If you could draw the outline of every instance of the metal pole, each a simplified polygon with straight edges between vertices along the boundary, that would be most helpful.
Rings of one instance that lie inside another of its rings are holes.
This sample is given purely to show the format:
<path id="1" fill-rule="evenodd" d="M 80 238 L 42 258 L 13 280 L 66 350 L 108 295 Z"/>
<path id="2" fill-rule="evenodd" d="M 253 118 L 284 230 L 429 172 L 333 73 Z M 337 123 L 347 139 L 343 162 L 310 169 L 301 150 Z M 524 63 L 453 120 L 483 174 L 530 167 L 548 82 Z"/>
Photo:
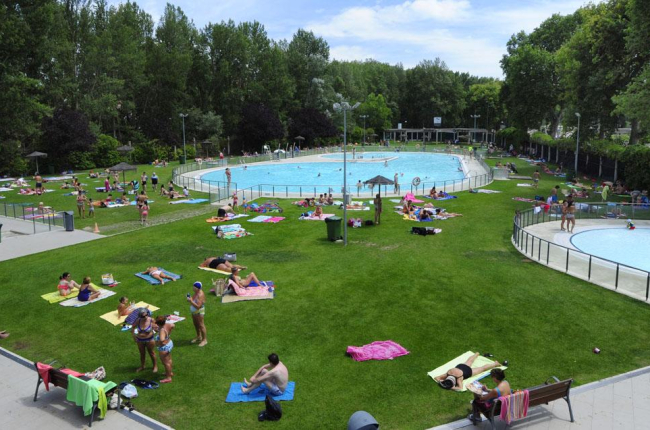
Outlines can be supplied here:
<path id="1" fill-rule="evenodd" d="M 348 241 L 347 238 L 347 201 L 346 197 L 347 193 L 347 174 L 346 167 L 347 165 L 346 160 L 347 138 L 347 111 L 344 107 L 343 113 L 344 111 L 344 177 L 343 192 L 344 214 L 344 246 L 347 246 Z"/>

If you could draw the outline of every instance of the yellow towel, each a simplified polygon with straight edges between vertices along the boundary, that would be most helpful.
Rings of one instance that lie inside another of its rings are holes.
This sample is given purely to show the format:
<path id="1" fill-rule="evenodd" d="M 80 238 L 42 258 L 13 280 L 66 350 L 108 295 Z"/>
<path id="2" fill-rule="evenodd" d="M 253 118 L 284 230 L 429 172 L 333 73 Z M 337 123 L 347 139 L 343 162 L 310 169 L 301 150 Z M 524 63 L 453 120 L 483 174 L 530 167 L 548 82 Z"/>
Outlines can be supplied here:
<path id="1" fill-rule="evenodd" d="M 464 363 L 468 359 L 475 353 L 469 351 L 443 365 L 427 373 L 432 379 L 443 374 L 458 364 Z M 468 385 L 477 380 L 479 380 L 488 375 L 490 372 L 489 370 L 463 380 L 463 389 L 459 391 L 466 391 Z M 473 368 L 479 367 L 493 362 L 493 360 L 482 356 L 478 356 L 472 365 Z M 501 365 L 500 369 L 504 370 L 508 368 Z"/>
<path id="2" fill-rule="evenodd" d="M 231 275 L 231 272 L 228 272 L 210 268 L 208 267 L 199 267 L 201 266 L 197 267 L 202 270 L 204 270 L 214 272 L 220 274 L 227 275 Z"/>
<path id="3" fill-rule="evenodd" d="M 114 325 L 118 325 L 124 323 L 127 316 L 118 317 L 117 310 L 115 310 L 100 316 L 100 318 L 105 320 L 110 323 Z M 148 305 L 148 309 L 153 312 L 159 310 L 159 307 L 153 306 L 141 301 L 135 304 L 135 308 L 142 308 L 140 307 L 146 308 Z"/>
<path id="4" fill-rule="evenodd" d="M 78 289 L 73 289 L 69 295 L 65 296 L 61 296 L 59 291 L 58 290 L 54 292 L 48 293 L 40 296 L 51 304 L 58 303 L 62 301 L 67 300 L 71 298 L 77 297 L 79 292 Z"/>

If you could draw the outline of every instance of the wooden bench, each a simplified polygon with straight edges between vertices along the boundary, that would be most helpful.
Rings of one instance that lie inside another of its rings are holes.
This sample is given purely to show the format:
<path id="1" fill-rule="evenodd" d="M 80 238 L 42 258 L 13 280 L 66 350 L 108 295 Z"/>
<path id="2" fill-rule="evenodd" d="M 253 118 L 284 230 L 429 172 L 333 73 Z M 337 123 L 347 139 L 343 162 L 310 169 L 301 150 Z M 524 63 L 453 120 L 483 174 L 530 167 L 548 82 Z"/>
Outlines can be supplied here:
<path id="1" fill-rule="evenodd" d="M 49 383 L 54 385 L 55 387 L 59 387 L 67 390 L 68 384 L 68 374 L 65 373 L 57 369 L 51 368 L 49 371 Z M 43 380 L 39 372 L 37 363 L 34 363 L 37 372 L 38 378 L 37 384 L 33 401 L 36 402 L 37 400 L 38 390 Z M 98 405 L 98 401 L 94 401 L 90 417 L 89 427 L 92 427 L 94 416 L 96 410 Z M 78 378 L 85 381 L 91 380 L 87 376 L 82 376 Z M 111 393 L 118 387 L 106 393 L 107 401 L 109 400 L 109 393 Z"/>
<path id="2" fill-rule="evenodd" d="M 552 401 L 560 399 L 564 399 L 568 405 L 570 416 L 570 421 L 574 422 L 573 414 L 569 396 L 573 379 L 569 379 L 560 381 L 557 377 L 553 376 L 543 384 L 526 389 L 529 391 L 529 408 L 532 407 L 547 404 Z M 490 421 L 492 429 L 495 429 L 494 417 L 499 416 L 501 407 L 501 402 L 496 400 L 491 408 L 486 411 L 481 411 L 484 416 Z"/>

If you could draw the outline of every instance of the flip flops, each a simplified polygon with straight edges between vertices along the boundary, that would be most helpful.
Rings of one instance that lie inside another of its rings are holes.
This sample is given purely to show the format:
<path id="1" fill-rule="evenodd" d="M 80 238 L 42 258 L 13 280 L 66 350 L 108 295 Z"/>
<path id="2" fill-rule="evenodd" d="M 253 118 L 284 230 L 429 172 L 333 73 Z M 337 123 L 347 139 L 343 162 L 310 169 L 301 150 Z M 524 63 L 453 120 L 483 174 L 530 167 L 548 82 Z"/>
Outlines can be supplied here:
<path id="1" fill-rule="evenodd" d="M 494 355 L 490 353 L 487 352 L 483 354 L 483 357 L 490 358 L 490 357 L 494 357 Z"/>

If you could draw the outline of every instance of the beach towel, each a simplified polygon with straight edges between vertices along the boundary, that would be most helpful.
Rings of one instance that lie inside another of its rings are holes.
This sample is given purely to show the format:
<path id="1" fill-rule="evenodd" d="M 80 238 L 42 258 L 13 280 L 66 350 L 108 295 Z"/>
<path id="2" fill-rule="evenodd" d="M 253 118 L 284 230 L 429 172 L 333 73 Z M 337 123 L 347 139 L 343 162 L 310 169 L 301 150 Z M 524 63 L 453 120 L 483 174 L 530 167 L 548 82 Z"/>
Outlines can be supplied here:
<path id="1" fill-rule="evenodd" d="M 11 191 L 12 189 L 13 188 L 0 187 L 0 192 L 2 192 Z"/>
<path id="2" fill-rule="evenodd" d="M 228 272 L 210 268 L 208 267 L 203 267 L 199 266 L 198 269 L 209 271 L 220 274 L 225 275 L 230 275 L 231 273 L 232 272 Z"/>
<path id="3" fill-rule="evenodd" d="M 218 228 L 219 229 L 225 233 L 228 232 L 232 232 L 237 231 L 242 229 L 242 226 L 239 224 L 228 224 L 230 225 L 216 226 L 212 227 L 212 228 L 215 232 Z"/>
<path id="4" fill-rule="evenodd" d="M 208 219 L 206 219 L 206 222 L 210 223 L 223 222 L 231 221 L 231 220 L 243 217 L 249 217 L 249 215 L 247 214 L 240 214 L 236 215 L 232 214 L 228 214 L 228 216 L 224 217 L 212 217 Z"/>
<path id="5" fill-rule="evenodd" d="M 264 216 L 260 215 L 252 219 L 249 219 L 248 222 L 261 223 L 273 218 L 274 217 L 268 216 Z"/>
<path id="6" fill-rule="evenodd" d="M 269 293 L 268 289 L 262 289 L 266 292 L 262 295 L 250 296 L 240 296 L 233 294 L 228 294 L 222 295 L 221 303 L 225 304 L 226 303 L 230 303 L 243 301 L 260 300 L 267 300 L 274 299 L 275 295 L 275 291 Z"/>
<path id="7" fill-rule="evenodd" d="M 241 229 L 236 231 L 225 232 L 223 236 L 220 238 L 225 239 L 233 239 L 254 235 L 244 229 Z"/>
<path id="8" fill-rule="evenodd" d="M 328 218 L 335 216 L 335 214 L 324 214 L 319 217 L 308 216 L 308 217 L 301 216 L 299 219 L 302 220 L 323 221 Z"/>
<path id="9" fill-rule="evenodd" d="M 465 362 L 474 354 L 471 350 L 427 373 L 432 379 L 445 373 L 450 369 L 455 367 L 457 365 Z M 463 386 L 461 391 L 466 391 L 468 385 L 477 380 L 481 380 L 490 374 L 490 370 L 487 371 L 463 380 Z M 482 356 L 478 356 L 475 360 L 472 366 L 474 368 L 489 364 L 494 361 Z M 497 368 L 504 370 L 508 369 L 504 365 Z"/>
<path id="10" fill-rule="evenodd" d="M 404 198 L 404 200 L 413 202 L 414 203 L 422 203 L 425 201 L 417 199 L 416 199 L 414 195 L 411 193 L 407 193 Z"/>
<path id="11" fill-rule="evenodd" d="M 515 186 L 520 187 L 532 187 L 532 184 L 524 183 L 519 183 Z"/>
<path id="12" fill-rule="evenodd" d="M 73 289 L 69 295 L 65 296 L 61 296 L 59 292 L 60 291 L 57 291 L 41 295 L 42 298 L 47 301 L 51 304 L 57 303 L 77 297 L 78 293 L 78 289 Z"/>
<path id="13" fill-rule="evenodd" d="M 79 301 L 77 297 L 69 299 L 65 301 L 58 303 L 62 306 L 67 307 L 82 307 L 90 304 L 104 299 L 111 296 L 117 294 L 113 291 L 102 289 L 91 283 L 90 285 L 97 290 L 100 291 L 100 296 L 97 298 L 91 301 L 90 300 L 85 302 Z"/>
<path id="14" fill-rule="evenodd" d="M 178 200 L 172 201 L 168 204 L 193 204 L 204 203 L 210 201 L 207 199 L 184 199 L 182 200 Z"/>
<path id="15" fill-rule="evenodd" d="M 349 346 L 348 347 L 346 352 L 356 361 L 379 360 L 391 360 L 397 357 L 409 354 L 407 350 L 400 345 L 390 340 L 388 341 L 376 341 L 361 347 Z"/>
<path id="16" fill-rule="evenodd" d="M 100 318 L 114 325 L 118 325 L 124 323 L 128 315 L 118 316 L 117 309 L 100 316 Z M 133 308 L 147 308 L 152 312 L 159 310 L 159 308 L 141 301 L 135 304 Z"/>
<path id="17" fill-rule="evenodd" d="M 242 383 L 234 382 L 231 385 L 226 398 L 226 403 L 249 402 L 264 402 L 267 394 L 271 394 L 262 385 L 248 394 L 242 393 L 241 389 Z M 289 381 L 285 392 L 280 396 L 270 396 L 277 401 L 290 401 L 294 399 L 295 386 L 295 382 Z"/>
<path id="18" fill-rule="evenodd" d="M 273 217 L 269 219 L 263 222 L 267 223 L 277 223 L 285 219 L 285 217 Z"/>
<path id="19" fill-rule="evenodd" d="M 143 279 L 153 285 L 157 285 L 161 282 L 154 278 L 149 275 L 146 275 L 141 272 L 139 272 L 134 275 L 136 276 L 142 279 Z M 175 274 L 166 270 L 159 268 L 162 272 L 176 280 L 180 279 L 183 277 L 181 275 Z M 168 279 L 164 281 L 167 283 L 172 281 Z"/>
<path id="20" fill-rule="evenodd" d="M 502 191 L 491 190 L 487 189 L 478 189 L 477 192 L 480 193 L 491 194 L 498 193 L 502 193 Z"/>
<path id="21" fill-rule="evenodd" d="M 535 203 L 536 201 L 537 200 L 527 198 L 517 197 L 513 197 L 512 200 L 518 201 L 531 203 Z"/>
<path id="22" fill-rule="evenodd" d="M 507 396 L 502 396 L 497 399 L 502 402 L 501 403 L 500 419 L 510 425 L 512 421 L 518 420 L 526 417 L 527 415 L 529 404 L 529 393 L 528 389 L 523 391 L 519 391 Z"/>
<path id="23" fill-rule="evenodd" d="M 348 211 L 370 211 L 370 207 L 366 206 L 356 205 L 348 205 L 347 208 Z"/>
<path id="24" fill-rule="evenodd" d="M 266 295 L 269 291 L 269 287 L 273 287 L 273 282 L 265 282 L 267 286 L 258 286 L 253 281 L 248 288 L 242 288 L 237 285 L 234 281 L 230 280 L 228 282 L 228 286 L 234 290 L 236 295 L 244 297 L 245 296 L 262 296 Z"/>
<path id="25" fill-rule="evenodd" d="M 173 315 L 167 315 L 166 323 L 170 323 L 174 324 L 185 320 L 185 317 L 183 317 L 171 314 Z"/>
<path id="26" fill-rule="evenodd" d="M 129 203 L 130 206 L 136 206 L 137 204 L 137 200 L 134 200 Z M 147 198 L 147 204 L 155 203 L 154 202 L 154 200 L 148 200 Z"/>

